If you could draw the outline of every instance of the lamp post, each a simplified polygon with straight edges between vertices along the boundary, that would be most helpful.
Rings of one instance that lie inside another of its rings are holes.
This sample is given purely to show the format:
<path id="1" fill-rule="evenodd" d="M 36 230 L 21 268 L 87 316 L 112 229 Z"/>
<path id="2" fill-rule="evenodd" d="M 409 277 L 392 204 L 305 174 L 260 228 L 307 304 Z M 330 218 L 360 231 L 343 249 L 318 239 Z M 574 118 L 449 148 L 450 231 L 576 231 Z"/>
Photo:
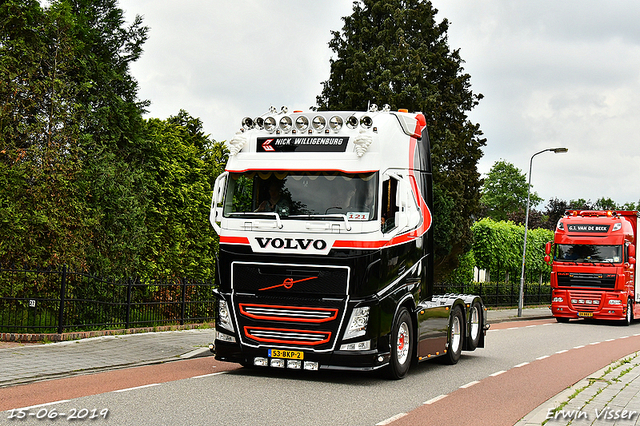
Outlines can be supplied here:
<path id="1" fill-rule="evenodd" d="M 530 201 L 530 196 L 531 178 L 533 158 L 537 155 L 549 151 L 556 153 L 566 153 L 569 148 L 550 148 L 537 152 L 531 156 L 530 160 L 527 201 L 525 219 L 524 242 L 523 248 L 522 267 L 519 292 L 518 313 L 518 317 L 522 317 L 523 301 L 524 297 L 523 290 L 524 292 L 525 267 L 526 255 L 527 237 L 528 221 Z"/>

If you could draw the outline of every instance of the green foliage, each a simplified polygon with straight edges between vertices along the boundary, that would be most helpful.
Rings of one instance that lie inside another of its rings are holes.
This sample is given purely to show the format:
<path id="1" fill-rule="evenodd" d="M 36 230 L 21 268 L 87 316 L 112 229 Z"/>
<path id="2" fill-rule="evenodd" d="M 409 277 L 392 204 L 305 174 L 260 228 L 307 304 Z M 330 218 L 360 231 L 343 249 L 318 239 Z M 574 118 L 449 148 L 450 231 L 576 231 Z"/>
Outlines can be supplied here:
<path id="1" fill-rule="evenodd" d="M 144 249 L 147 265 L 145 269 L 153 276 L 188 276 L 192 278 L 203 278 L 213 276 L 215 253 L 217 249 L 217 240 L 208 220 L 213 182 L 227 160 L 222 144 L 210 141 L 207 135 L 203 134 L 201 121 L 191 117 L 183 110 L 178 115 L 167 120 L 151 119 L 144 123 L 150 149 L 144 169 L 150 201 L 146 214 L 148 230 L 148 243 Z"/>
<path id="2" fill-rule="evenodd" d="M 392 109 L 406 108 L 412 111 L 422 111 L 426 116 L 431 142 L 434 174 L 435 234 L 436 252 L 440 259 L 435 264 L 445 264 L 442 257 L 458 255 L 471 241 L 470 228 L 473 214 L 478 210 L 480 179 L 477 164 L 482 155 L 481 147 L 486 144 L 478 125 L 469 122 L 467 114 L 483 96 L 471 92 L 470 76 L 463 71 L 459 50 L 450 50 L 447 41 L 448 20 L 436 22 L 436 11 L 430 2 L 418 0 L 363 0 L 354 2 L 352 15 L 343 18 L 344 24 L 342 31 L 335 31 L 329 45 L 337 57 L 331 60 L 330 78 L 323 83 L 323 90 L 317 101 L 321 109 L 334 110 L 366 110 L 368 103 L 389 104 Z"/>
<path id="3" fill-rule="evenodd" d="M 473 252 L 478 268 L 488 270 L 494 282 L 508 272 L 511 281 L 518 281 L 521 274 L 524 237 L 524 227 L 503 221 L 494 221 L 488 218 L 484 218 L 473 225 L 472 229 L 474 236 Z M 551 267 L 544 260 L 544 246 L 547 241 L 553 240 L 553 232 L 542 228 L 527 231 L 527 249 L 525 263 L 525 270 L 529 281 L 536 281 L 537 275 L 550 273 Z"/>
<path id="4" fill-rule="evenodd" d="M 507 219 L 509 213 L 520 211 L 525 212 L 527 205 L 528 185 L 526 175 L 519 169 L 512 164 L 504 160 L 499 160 L 494 163 L 484 181 L 481 191 L 482 195 L 480 200 L 486 210 L 486 216 L 498 221 Z M 534 207 L 539 204 L 542 200 L 535 191 L 529 194 L 530 200 L 530 207 Z"/>
<path id="5" fill-rule="evenodd" d="M 112 276 L 137 275 L 200 278 L 212 276 L 217 241 L 208 223 L 211 192 L 214 179 L 222 170 L 227 158 L 225 148 L 203 133 L 201 121 L 183 112 L 166 120 L 143 120 L 142 115 L 148 102 L 137 100 L 137 83 L 129 73 L 129 65 L 139 58 L 148 32 L 139 16 L 127 27 L 116 0 L 54 0 L 44 7 L 36 0 L 8 0 L 0 3 L 0 186 L 0 264 L 69 265 L 70 269 L 96 272 Z"/>

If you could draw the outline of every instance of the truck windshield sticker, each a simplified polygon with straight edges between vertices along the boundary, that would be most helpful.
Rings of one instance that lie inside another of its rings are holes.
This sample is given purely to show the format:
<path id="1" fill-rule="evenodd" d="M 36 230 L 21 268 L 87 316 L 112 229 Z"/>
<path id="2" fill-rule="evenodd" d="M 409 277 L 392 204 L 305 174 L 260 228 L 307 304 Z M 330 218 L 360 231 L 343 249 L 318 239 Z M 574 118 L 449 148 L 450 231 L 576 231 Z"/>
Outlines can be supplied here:
<path id="1" fill-rule="evenodd" d="M 348 143 L 349 137 L 331 137 L 319 136 L 313 137 L 291 136 L 285 137 L 261 137 L 257 138 L 257 152 L 345 152 Z"/>
<path id="2" fill-rule="evenodd" d="M 568 232 L 577 232 L 600 233 L 606 233 L 609 231 L 610 225 L 582 224 L 568 224 Z"/>

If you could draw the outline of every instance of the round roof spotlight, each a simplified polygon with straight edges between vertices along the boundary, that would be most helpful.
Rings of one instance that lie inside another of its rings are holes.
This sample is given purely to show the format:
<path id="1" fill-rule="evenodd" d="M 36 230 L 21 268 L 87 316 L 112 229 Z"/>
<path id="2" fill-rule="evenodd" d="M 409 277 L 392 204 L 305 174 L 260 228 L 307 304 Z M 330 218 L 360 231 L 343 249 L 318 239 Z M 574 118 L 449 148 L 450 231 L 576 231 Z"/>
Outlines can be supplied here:
<path id="1" fill-rule="evenodd" d="M 264 119 L 264 126 L 265 130 L 271 133 L 275 131 L 277 125 L 276 121 L 274 117 L 268 117 Z"/>
<path id="2" fill-rule="evenodd" d="M 295 123 L 297 128 L 301 131 L 305 131 L 309 126 L 309 121 L 307 117 L 305 116 L 298 116 Z"/>
<path id="3" fill-rule="evenodd" d="M 248 130 L 254 127 L 254 121 L 249 117 L 244 117 L 242 121 L 242 125 L 243 129 Z"/>
<path id="4" fill-rule="evenodd" d="M 279 126 L 285 133 L 289 132 L 292 128 L 293 126 L 293 122 L 290 116 L 284 116 L 280 119 L 279 124 Z"/>
<path id="5" fill-rule="evenodd" d="M 259 128 L 262 129 L 264 126 L 264 119 L 261 117 L 257 117 L 254 121 L 255 125 Z"/>
<path id="6" fill-rule="evenodd" d="M 336 132 L 340 131 L 344 124 L 344 120 L 339 116 L 332 116 L 329 121 L 329 127 L 335 132 Z"/>
<path id="7" fill-rule="evenodd" d="M 357 128 L 358 124 L 358 120 L 357 117 L 353 116 L 350 116 L 347 120 L 347 126 L 348 128 L 353 129 Z"/>
<path id="8" fill-rule="evenodd" d="M 326 119 L 322 116 L 315 116 L 312 121 L 312 124 L 313 128 L 317 131 L 322 131 L 326 126 Z"/>
<path id="9" fill-rule="evenodd" d="M 370 129 L 372 127 L 373 121 L 371 117 L 365 115 L 360 119 L 360 123 L 362 127 L 366 129 Z"/>

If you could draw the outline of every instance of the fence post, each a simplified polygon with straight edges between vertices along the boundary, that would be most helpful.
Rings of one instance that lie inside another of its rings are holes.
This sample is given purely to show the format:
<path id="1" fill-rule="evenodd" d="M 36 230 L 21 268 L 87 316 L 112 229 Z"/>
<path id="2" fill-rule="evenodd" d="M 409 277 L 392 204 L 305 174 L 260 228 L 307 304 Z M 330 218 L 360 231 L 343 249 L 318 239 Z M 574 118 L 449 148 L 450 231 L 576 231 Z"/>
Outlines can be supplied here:
<path id="1" fill-rule="evenodd" d="M 66 286 L 67 266 L 63 264 L 62 271 L 60 291 L 60 299 L 58 320 L 58 324 L 57 333 L 62 335 L 64 327 L 64 312 L 65 304 Z"/>
<path id="2" fill-rule="evenodd" d="M 126 308 L 125 327 L 126 329 L 130 328 L 130 320 L 131 302 L 131 298 L 132 284 L 133 280 L 130 276 L 127 280 L 128 281 L 127 286 L 127 297 Z"/>
<path id="3" fill-rule="evenodd" d="M 186 310 L 186 281 L 183 277 L 181 280 L 182 286 L 182 303 L 181 310 L 180 325 L 184 325 L 184 321 Z"/>

